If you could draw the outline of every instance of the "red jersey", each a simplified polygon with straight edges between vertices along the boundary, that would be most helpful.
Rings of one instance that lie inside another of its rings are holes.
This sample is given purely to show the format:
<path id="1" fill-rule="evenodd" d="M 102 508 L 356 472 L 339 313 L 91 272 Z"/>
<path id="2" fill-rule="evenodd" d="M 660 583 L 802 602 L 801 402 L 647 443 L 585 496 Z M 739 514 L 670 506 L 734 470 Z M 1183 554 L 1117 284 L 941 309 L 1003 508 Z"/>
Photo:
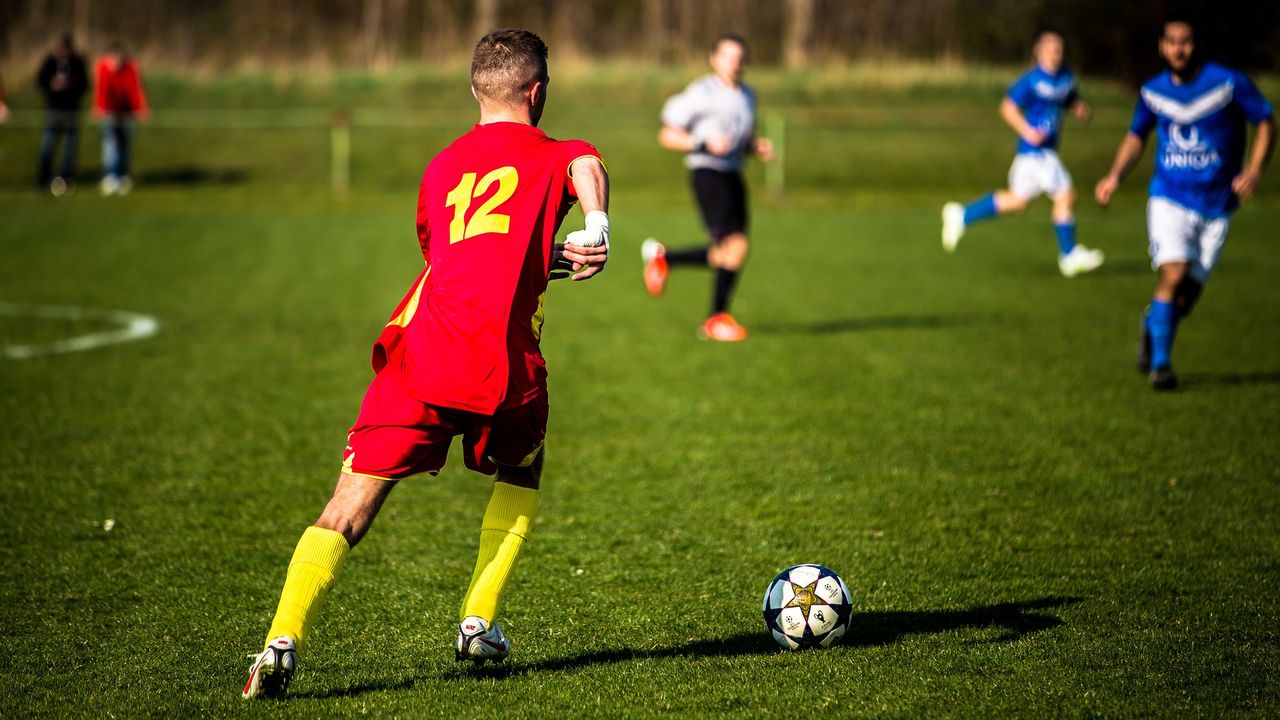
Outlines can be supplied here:
<path id="1" fill-rule="evenodd" d="M 522 405 L 546 392 L 546 369 L 539 345 L 542 320 L 542 298 L 547 286 L 555 234 L 576 197 L 568 167 L 581 156 L 600 157 L 594 146 L 579 140 L 555 141 L 533 126 L 504 122 L 477 125 L 429 162 L 421 182 L 417 213 L 418 234 L 426 266 L 395 312 L 374 348 L 374 368 L 396 372 L 403 390 L 422 403 L 486 414 Z"/>
<path id="2" fill-rule="evenodd" d="M 106 56 L 98 60 L 95 73 L 96 83 L 93 109 L 98 112 L 106 114 L 146 114 L 148 107 L 141 86 L 139 74 L 136 65 L 131 59 L 123 58 L 116 64 Z"/>

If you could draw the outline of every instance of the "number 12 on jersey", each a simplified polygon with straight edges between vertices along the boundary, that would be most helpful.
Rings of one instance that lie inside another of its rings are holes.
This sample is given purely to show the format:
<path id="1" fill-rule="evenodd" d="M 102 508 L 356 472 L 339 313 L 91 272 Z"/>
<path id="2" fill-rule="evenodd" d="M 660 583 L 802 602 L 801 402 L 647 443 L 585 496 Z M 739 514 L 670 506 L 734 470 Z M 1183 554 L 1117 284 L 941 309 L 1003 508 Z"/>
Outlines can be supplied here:
<path id="1" fill-rule="evenodd" d="M 454 208 L 454 215 L 449 227 L 450 245 L 478 235 L 489 233 L 505 234 L 509 232 L 510 215 L 493 212 L 514 194 L 518 184 L 518 175 L 515 167 L 505 166 L 488 172 L 477 182 L 475 172 L 464 173 L 458 185 L 447 194 L 445 206 Z M 497 189 L 475 212 L 470 219 L 466 220 L 466 213 L 473 201 L 485 193 L 497 182 Z"/>

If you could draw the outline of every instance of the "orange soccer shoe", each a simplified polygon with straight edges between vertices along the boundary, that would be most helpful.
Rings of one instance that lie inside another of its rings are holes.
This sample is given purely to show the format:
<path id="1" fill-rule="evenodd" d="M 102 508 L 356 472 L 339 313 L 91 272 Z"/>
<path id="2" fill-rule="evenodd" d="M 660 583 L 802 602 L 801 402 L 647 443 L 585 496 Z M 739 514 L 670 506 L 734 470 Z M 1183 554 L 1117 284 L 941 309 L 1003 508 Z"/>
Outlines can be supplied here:
<path id="1" fill-rule="evenodd" d="M 669 270 L 665 255 L 666 246 L 652 238 L 644 240 L 641 247 L 642 259 L 644 264 L 643 277 L 646 289 L 650 295 L 656 298 L 663 294 Z"/>
<path id="2" fill-rule="evenodd" d="M 736 342 L 745 340 L 748 334 L 745 328 L 740 325 L 728 312 L 722 312 L 709 317 L 699 328 L 699 336 L 705 339 L 723 342 Z"/>

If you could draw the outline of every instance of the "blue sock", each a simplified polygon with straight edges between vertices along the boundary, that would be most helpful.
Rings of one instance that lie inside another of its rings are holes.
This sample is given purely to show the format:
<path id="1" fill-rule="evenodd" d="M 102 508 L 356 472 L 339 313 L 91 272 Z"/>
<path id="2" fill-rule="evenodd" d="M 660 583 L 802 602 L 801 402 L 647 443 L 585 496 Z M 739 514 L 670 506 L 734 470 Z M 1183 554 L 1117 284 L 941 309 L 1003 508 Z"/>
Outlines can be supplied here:
<path id="1" fill-rule="evenodd" d="M 1061 255 L 1068 255 L 1076 246 L 1075 234 L 1076 226 L 1074 220 L 1063 223 L 1054 223 L 1054 229 L 1056 233 Z"/>
<path id="2" fill-rule="evenodd" d="M 964 218 L 964 223 L 968 225 L 996 215 L 997 211 L 994 193 L 989 193 L 965 207 Z"/>
<path id="3" fill-rule="evenodd" d="M 1172 302 L 1161 301 L 1153 299 L 1145 321 L 1147 331 L 1151 337 L 1152 349 L 1151 365 L 1153 369 L 1171 366 L 1171 353 L 1176 322 L 1176 308 Z"/>

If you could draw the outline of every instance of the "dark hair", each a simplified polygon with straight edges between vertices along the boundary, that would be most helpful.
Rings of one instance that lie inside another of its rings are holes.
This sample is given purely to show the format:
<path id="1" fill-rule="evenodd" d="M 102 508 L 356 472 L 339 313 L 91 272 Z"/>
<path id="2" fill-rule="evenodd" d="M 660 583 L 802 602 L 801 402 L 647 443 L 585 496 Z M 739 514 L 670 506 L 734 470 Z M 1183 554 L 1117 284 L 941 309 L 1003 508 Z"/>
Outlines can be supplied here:
<path id="1" fill-rule="evenodd" d="M 726 32 L 717 36 L 711 45 L 710 50 L 711 53 L 716 52 L 722 43 L 727 41 L 736 43 L 740 46 L 745 54 L 749 54 L 749 46 L 745 38 L 741 34 L 730 32 Z"/>
<path id="2" fill-rule="evenodd" d="M 539 36 L 530 31 L 521 29 L 498 29 L 488 33 L 476 44 L 471 65 L 471 83 L 479 97 L 507 104 L 518 103 L 524 92 L 535 82 L 548 80 L 547 64 L 548 48 Z"/>
<path id="3" fill-rule="evenodd" d="M 1183 13 L 1174 13 L 1165 16 L 1160 27 L 1162 36 L 1169 25 L 1174 24 L 1179 24 L 1186 25 L 1191 31 L 1193 39 L 1196 33 L 1197 22 L 1188 15 Z"/>

